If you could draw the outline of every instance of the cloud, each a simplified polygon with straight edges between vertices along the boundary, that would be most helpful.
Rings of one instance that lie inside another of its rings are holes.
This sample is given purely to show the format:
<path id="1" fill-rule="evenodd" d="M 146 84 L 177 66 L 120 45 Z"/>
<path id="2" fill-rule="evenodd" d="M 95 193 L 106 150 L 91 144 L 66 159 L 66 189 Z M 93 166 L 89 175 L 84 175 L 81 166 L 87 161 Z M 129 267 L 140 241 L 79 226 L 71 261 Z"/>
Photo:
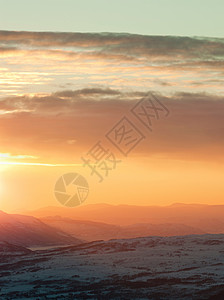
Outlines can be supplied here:
<path id="1" fill-rule="evenodd" d="M 69 84 L 73 84 L 74 88 L 110 86 L 109 87 L 120 89 L 133 89 L 137 90 L 151 88 L 160 91 L 175 92 L 190 89 L 201 93 L 203 88 L 212 93 L 216 92 L 221 94 L 223 87 L 222 81 L 218 81 L 214 84 L 209 84 L 205 81 L 211 79 L 222 79 L 224 75 L 224 39 L 218 38 L 181 37 L 169 36 L 149 36 L 132 34 L 100 33 L 69 33 L 47 32 L 30 32 L 0 31 L 0 54 L 2 58 L 2 66 L 5 71 L 1 72 L 0 81 L 0 95 L 33 93 L 33 86 L 36 85 L 35 92 L 49 93 Z M 200 82 L 194 84 L 190 82 Z"/>
<path id="2" fill-rule="evenodd" d="M 73 91 L 69 90 L 55 93 L 56 96 L 60 97 L 64 97 L 71 98 L 79 96 L 93 96 L 95 97 L 99 95 L 105 95 L 103 96 L 114 95 L 121 95 L 121 93 L 120 91 L 108 88 L 107 89 L 97 88 L 84 88 L 86 89 L 81 89 Z"/>
<path id="3" fill-rule="evenodd" d="M 137 155 L 160 156 L 187 159 L 200 159 L 205 158 L 211 160 L 221 159 L 224 148 L 224 123 L 223 119 L 224 103 L 224 98 L 216 95 L 205 94 L 177 93 L 172 96 L 156 95 L 171 111 L 169 118 L 156 122 L 153 132 L 148 132 L 130 112 L 131 107 L 148 93 L 138 91 L 126 93 L 118 90 L 108 89 L 80 89 L 56 92 L 47 96 L 17 97 L 8 98 L 1 101 L 2 109 L 12 110 L 12 114 L 0 115 L 0 127 L 4 128 L 0 140 L 3 147 L 17 147 L 21 145 L 27 149 L 35 149 L 35 155 L 40 152 L 57 156 L 67 153 L 67 158 L 80 154 L 88 150 L 92 144 L 103 138 L 108 130 L 126 114 L 143 132 L 148 138 L 133 152 Z"/>
<path id="4" fill-rule="evenodd" d="M 171 116 L 163 122 L 156 124 L 157 131 L 150 134 L 143 132 L 149 137 L 136 150 L 136 155 L 167 155 L 187 159 L 199 158 L 204 156 L 209 159 L 216 159 L 223 152 L 223 112 L 224 40 L 220 38 L 160 36 L 148 36 L 132 34 L 100 33 L 19 32 L 14 31 L 0 31 L 0 54 L 2 58 L 0 81 L 0 120 L 2 153 L 29 153 L 34 156 L 42 155 L 49 158 L 52 156 L 70 158 L 81 153 L 99 139 L 124 115 L 130 112 L 132 105 L 148 94 L 148 90 L 154 91 L 171 110 Z M 141 126 L 136 119 L 136 126 Z"/>
<path id="5" fill-rule="evenodd" d="M 111 55 L 124 55 L 124 57 L 141 58 L 158 57 L 166 59 L 167 57 L 171 58 L 175 61 L 185 58 L 186 59 L 195 59 L 223 58 L 224 54 L 224 39 L 218 38 L 178 37 L 174 36 L 148 36 L 133 34 L 101 33 L 68 33 L 46 32 L 32 32 L 0 31 L 0 43 L 2 43 L 4 47 L 0 48 L 6 51 L 10 51 L 26 47 L 31 50 L 38 49 L 51 49 L 55 47 L 60 47 L 63 49 L 68 48 L 71 50 L 67 54 L 72 56 L 72 48 L 75 52 L 79 51 L 85 53 L 87 51 L 100 57 Z M 121 60 L 121 56 L 117 57 Z"/>

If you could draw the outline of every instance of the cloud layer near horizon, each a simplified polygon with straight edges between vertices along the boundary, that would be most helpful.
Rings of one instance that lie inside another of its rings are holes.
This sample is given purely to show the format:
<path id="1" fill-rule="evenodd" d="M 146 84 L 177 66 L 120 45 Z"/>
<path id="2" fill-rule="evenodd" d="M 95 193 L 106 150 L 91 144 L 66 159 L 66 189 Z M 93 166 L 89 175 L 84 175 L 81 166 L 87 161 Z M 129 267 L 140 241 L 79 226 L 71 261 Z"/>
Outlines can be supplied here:
<path id="1" fill-rule="evenodd" d="M 223 122 L 224 98 L 219 96 L 204 94 L 178 93 L 172 96 L 166 96 L 158 95 L 158 97 L 170 110 L 170 117 L 156 123 L 152 133 L 148 132 L 129 111 L 142 98 L 148 94 L 144 92 L 123 92 L 119 90 L 94 88 L 96 89 L 67 90 L 46 95 L 8 97 L 0 102 L 0 128 L 2 128 L 0 140 L 3 151 L 19 155 L 22 150 L 34 156 L 42 156 L 46 159 L 50 152 L 53 158 L 60 157 L 61 162 L 65 162 L 75 156 L 80 157 L 82 152 L 87 151 L 94 143 L 103 138 L 107 131 L 126 114 L 139 128 L 147 138 L 140 146 L 135 149 L 134 154 L 144 156 L 156 156 L 186 159 L 196 159 L 221 160 L 224 143 Z M 63 159 L 62 153 L 66 154 Z"/>

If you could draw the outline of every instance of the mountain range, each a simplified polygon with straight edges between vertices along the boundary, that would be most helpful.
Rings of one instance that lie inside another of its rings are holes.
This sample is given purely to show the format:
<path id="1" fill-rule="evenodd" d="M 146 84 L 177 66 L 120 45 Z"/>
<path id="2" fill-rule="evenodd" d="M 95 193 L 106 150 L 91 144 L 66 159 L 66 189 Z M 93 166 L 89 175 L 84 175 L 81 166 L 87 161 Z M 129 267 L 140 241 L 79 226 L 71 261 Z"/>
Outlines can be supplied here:
<path id="1" fill-rule="evenodd" d="M 69 218 L 65 218 L 58 216 L 54 217 L 47 217 L 41 218 L 41 221 L 50 226 L 65 232 L 70 235 L 82 240 L 88 241 L 116 239 L 131 238 L 150 236 L 174 236 L 179 235 L 200 234 L 204 234 L 204 231 L 193 227 L 180 224 L 156 224 L 142 223 L 123 226 L 119 225 L 115 225 L 98 222 L 74 220 Z"/>
<path id="2" fill-rule="evenodd" d="M 38 218 L 57 216 L 73 219 L 74 220 L 99 222 L 109 224 L 124 226 L 142 223 L 145 224 L 181 224 L 186 226 L 193 227 L 204 232 L 211 233 L 224 233 L 224 205 L 187 204 L 177 203 L 169 206 L 147 206 L 125 205 L 95 204 L 84 205 L 74 208 L 60 207 L 48 207 L 33 211 L 26 211 L 25 214 L 34 216 Z"/>
<path id="3" fill-rule="evenodd" d="M 25 247 L 46 246 L 75 245 L 98 240 L 104 240 L 130 238 L 144 237 L 149 236 L 180 236 L 196 234 L 215 234 L 224 233 L 224 206 L 218 205 L 176 204 L 164 207 L 148 206 L 115 205 L 103 204 L 97 204 L 93 205 L 84 205 L 76 208 L 56 207 L 49 207 L 30 212 L 26 212 L 26 215 L 18 214 L 8 214 L 0 211 L 0 242 L 6 242 Z"/>

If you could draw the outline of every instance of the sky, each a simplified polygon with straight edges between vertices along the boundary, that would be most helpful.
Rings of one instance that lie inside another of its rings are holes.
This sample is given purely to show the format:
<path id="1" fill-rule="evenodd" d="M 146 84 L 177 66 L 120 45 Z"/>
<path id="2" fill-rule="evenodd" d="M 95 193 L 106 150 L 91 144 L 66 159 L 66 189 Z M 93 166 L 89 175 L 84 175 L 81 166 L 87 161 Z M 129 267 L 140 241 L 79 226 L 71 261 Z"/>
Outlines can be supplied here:
<path id="1" fill-rule="evenodd" d="M 40 0 L 36 1 L 24 0 L 0 0 L 0 28 L 6 30 L 50 31 L 71 32 L 125 32 L 150 35 L 166 35 L 223 37 L 224 22 L 223 17 L 224 2 L 221 0 L 174 0 L 170 1 L 164 0 L 121 0 L 108 1 L 102 0 Z"/>
<path id="2" fill-rule="evenodd" d="M 62 1 L 40 1 L 36 2 L 26 1 L 9 1 L 3 4 L 0 14 L 1 23 L 0 44 L 0 209 L 11 212 L 29 210 L 51 205 L 60 205 L 54 197 L 54 185 L 58 178 L 65 173 L 77 172 L 84 175 L 90 185 L 90 193 L 85 204 L 103 203 L 145 205 L 169 205 L 177 202 L 190 203 L 223 204 L 224 191 L 222 177 L 224 166 L 223 162 L 224 138 L 223 133 L 224 123 L 223 119 L 224 103 L 223 95 L 224 69 L 224 39 L 221 32 L 221 1 L 173 1 L 172 5 L 167 1 L 141 1 L 142 5 L 134 1 L 115 2 L 105 5 L 106 1 Z M 83 166 L 84 159 L 90 158 L 90 150 L 100 142 L 109 158 L 115 157 L 119 162 L 111 164 L 107 175 L 105 168 L 97 169 L 105 176 L 100 183 L 100 177 L 87 165 Z M 133 148 L 112 143 L 114 131 L 124 118 L 135 135 L 127 144 Z M 150 111 L 151 117 L 141 114 L 144 109 Z M 151 108 L 156 104 L 157 110 Z"/>

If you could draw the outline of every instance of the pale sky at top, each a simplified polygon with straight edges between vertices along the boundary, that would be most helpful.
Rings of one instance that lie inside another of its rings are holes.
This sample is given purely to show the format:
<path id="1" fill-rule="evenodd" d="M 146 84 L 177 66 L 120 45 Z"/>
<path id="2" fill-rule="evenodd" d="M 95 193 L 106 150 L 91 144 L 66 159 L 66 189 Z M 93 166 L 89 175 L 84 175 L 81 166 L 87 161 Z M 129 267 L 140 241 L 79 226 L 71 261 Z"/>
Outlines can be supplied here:
<path id="1" fill-rule="evenodd" d="M 223 37 L 224 20 L 223 16 L 224 2 L 223 0 L 141 0 L 115 0 L 111 1 L 101 0 L 40 0 L 36 1 L 32 0 L 0 0 L 0 29 L 5 30 L 44 31 L 79 32 L 126 32 L 151 35 L 169 35 L 192 36 L 204 36 Z"/>

